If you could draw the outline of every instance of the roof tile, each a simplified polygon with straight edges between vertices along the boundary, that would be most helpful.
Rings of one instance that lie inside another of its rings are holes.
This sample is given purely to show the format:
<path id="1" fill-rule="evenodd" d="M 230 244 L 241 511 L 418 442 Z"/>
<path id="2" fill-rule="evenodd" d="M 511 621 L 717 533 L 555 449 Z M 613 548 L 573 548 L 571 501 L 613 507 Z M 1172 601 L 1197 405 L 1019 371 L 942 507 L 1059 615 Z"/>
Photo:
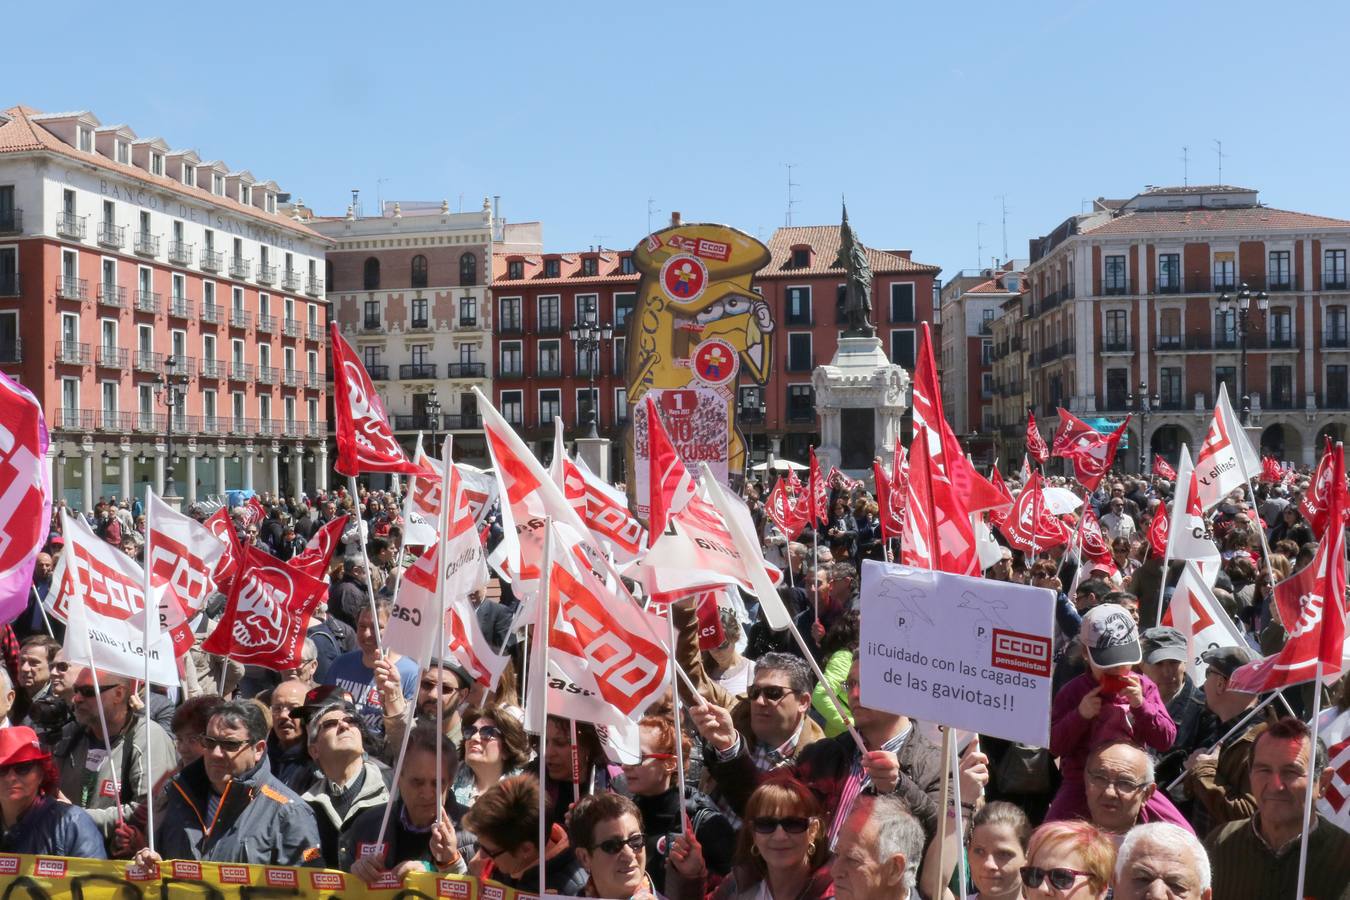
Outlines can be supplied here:
<path id="1" fill-rule="evenodd" d="M 842 275 L 844 268 L 834 265 L 841 244 L 840 225 L 822 226 L 794 226 L 778 228 L 769 241 L 770 262 L 756 273 L 756 278 L 799 277 L 806 275 Z M 867 248 L 867 258 L 874 274 L 928 273 L 935 274 L 940 271 L 940 267 L 919 263 L 885 251 Z M 792 247 L 808 244 L 813 250 L 811 264 L 805 268 L 792 266 Z"/>

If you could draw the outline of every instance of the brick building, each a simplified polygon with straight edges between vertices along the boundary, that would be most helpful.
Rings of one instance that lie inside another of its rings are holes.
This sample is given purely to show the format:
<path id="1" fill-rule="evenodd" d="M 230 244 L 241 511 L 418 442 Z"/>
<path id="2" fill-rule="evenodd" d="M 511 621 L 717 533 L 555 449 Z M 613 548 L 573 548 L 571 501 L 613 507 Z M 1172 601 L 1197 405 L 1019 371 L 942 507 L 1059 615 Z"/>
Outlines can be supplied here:
<path id="1" fill-rule="evenodd" d="M 126 125 L 104 125 L 88 111 L 46 114 L 19 105 L 0 113 L 0 366 L 36 393 L 49 426 L 54 494 L 86 510 L 100 496 L 126 497 L 150 482 L 163 494 L 171 471 L 176 492 L 190 501 L 236 487 L 296 494 L 327 483 L 325 366 L 327 309 L 321 267 L 327 240 L 285 213 L 285 196 L 276 184 L 153 137 L 142 138 Z M 182 400 L 170 411 L 165 399 L 181 391 Z"/>
<path id="2" fill-rule="evenodd" d="M 1225 383 L 1235 406 L 1247 405 L 1251 425 L 1265 451 L 1296 463 L 1313 463 L 1323 433 L 1343 437 L 1350 398 L 1347 311 L 1350 299 L 1346 262 L 1350 247 L 1350 221 L 1263 206 L 1255 189 L 1226 186 L 1151 187 L 1127 200 L 1098 199 L 1090 212 L 1069 217 L 1048 235 L 1031 241 L 1027 277 L 1031 290 L 1021 331 L 1027 356 L 1028 397 L 1047 432 L 1056 425 L 1055 406 L 1062 405 L 1081 417 L 1119 420 L 1128 412 L 1141 413 L 1129 427 L 1130 450 L 1121 461 L 1136 466 L 1141 434 L 1147 451 L 1173 457 L 1183 441 L 1196 450 L 1203 439 L 1220 382 Z M 1242 365 L 1243 338 L 1239 314 L 1223 297 L 1235 298 L 1245 285 L 1251 297 L 1245 369 Z"/>

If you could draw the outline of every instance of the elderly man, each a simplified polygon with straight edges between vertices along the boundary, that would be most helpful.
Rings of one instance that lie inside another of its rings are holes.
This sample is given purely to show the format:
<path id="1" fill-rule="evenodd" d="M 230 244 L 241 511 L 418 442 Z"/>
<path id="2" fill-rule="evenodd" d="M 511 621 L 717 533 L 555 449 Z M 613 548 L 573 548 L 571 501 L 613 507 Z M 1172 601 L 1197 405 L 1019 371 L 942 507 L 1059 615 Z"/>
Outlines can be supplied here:
<path id="1" fill-rule="evenodd" d="M 836 897 L 842 900 L 921 900 L 917 888 L 917 876 L 925 842 L 924 830 L 900 798 L 893 795 L 863 796 L 854 803 L 841 830 L 830 867 Z"/>
<path id="2" fill-rule="evenodd" d="M 74 722 L 67 724 L 52 754 L 59 762 L 61 791 L 71 802 L 86 809 L 106 840 L 110 839 L 120 820 L 130 819 L 137 806 L 145 802 L 152 786 L 177 768 L 176 743 L 162 727 L 132 707 L 132 682 L 110 673 L 99 672 L 96 687 L 93 669 L 81 668 L 73 689 Z M 153 770 L 147 769 L 145 752 L 149 740 Z M 108 742 L 104 742 L 103 724 L 106 723 Z"/>
<path id="3" fill-rule="evenodd" d="M 267 739 L 267 754 L 272 774 L 289 787 L 298 790 L 312 779 L 311 759 L 305 745 L 305 729 L 297 711 L 304 705 L 309 685 L 297 679 L 283 681 L 273 690 L 270 707 L 272 726 Z"/>
<path id="4" fill-rule="evenodd" d="M 270 773 L 266 757 L 267 722 L 261 705 L 248 700 L 223 703 L 210 717 L 202 742 L 205 754 L 173 777 L 164 814 L 156 819 L 158 852 L 142 849 L 135 859 L 143 865 L 155 864 L 166 858 L 288 866 L 322 866 L 318 827 L 311 807 Z"/>
<path id="5" fill-rule="evenodd" d="M 416 693 L 419 668 L 415 661 L 389 650 L 381 657 L 370 606 L 358 610 L 356 633 L 358 649 L 343 654 L 334 661 L 322 680 L 323 685 L 335 685 L 353 697 L 357 704 L 359 713 L 372 734 L 382 737 L 384 733 L 384 713 L 379 693 L 375 665 L 382 658 L 394 664 L 399 673 L 404 699 L 410 701 Z M 392 608 L 392 601 L 385 597 L 377 597 L 375 605 L 381 634 L 386 629 Z"/>
<path id="6" fill-rule="evenodd" d="M 1084 773 L 1085 792 L 1091 822 L 1116 841 L 1137 824 L 1149 821 L 1157 816 L 1145 806 L 1156 789 L 1153 762 L 1145 751 L 1127 741 L 1112 741 L 1094 748 L 1088 756 Z M 1187 830 L 1191 827 L 1177 814 L 1171 821 Z"/>
<path id="7" fill-rule="evenodd" d="M 1251 754 L 1250 777 L 1257 808 L 1253 817 L 1229 822 L 1213 831 L 1205 841 L 1214 867 L 1214 894 L 1224 900 L 1263 900 L 1295 896 L 1301 842 L 1305 839 L 1303 815 L 1307 793 L 1312 790 L 1314 803 L 1331 780 L 1332 770 L 1327 767 L 1327 750 L 1320 740 L 1314 749 L 1308 725 L 1288 716 L 1275 721 L 1256 738 Z M 1350 836 L 1316 812 L 1306 835 L 1308 843 L 1304 896 L 1321 900 L 1350 897 Z"/>
<path id="8" fill-rule="evenodd" d="M 308 753 L 319 769 L 302 792 L 302 797 L 314 811 L 318 826 L 324 863 L 327 868 L 339 867 L 339 845 L 348 828 L 360 813 L 369 808 L 383 808 L 389 797 L 388 782 L 392 779 L 389 769 L 366 756 L 363 734 L 353 705 L 337 697 L 329 697 L 310 710 L 307 717 Z"/>
<path id="9" fill-rule="evenodd" d="M 1157 822 L 1136 826 L 1127 833 L 1118 850 L 1112 885 L 1115 900 L 1154 900 L 1158 898 L 1176 898 L 1180 900 L 1211 900 L 1212 895 L 1210 862 L 1203 845 L 1191 832 L 1170 823 Z"/>
<path id="10" fill-rule="evenodd" d="M 1136 520 L 1125 511 L 1125 500 L 1119 496 L 1113 496 L 1108 504 L 1107 512 L 1100 517 L 1100 524 L 1107 537 L 1112 540 L 1120 538 L 1129 539 L 1133 537 L 1136 531 Z"/>

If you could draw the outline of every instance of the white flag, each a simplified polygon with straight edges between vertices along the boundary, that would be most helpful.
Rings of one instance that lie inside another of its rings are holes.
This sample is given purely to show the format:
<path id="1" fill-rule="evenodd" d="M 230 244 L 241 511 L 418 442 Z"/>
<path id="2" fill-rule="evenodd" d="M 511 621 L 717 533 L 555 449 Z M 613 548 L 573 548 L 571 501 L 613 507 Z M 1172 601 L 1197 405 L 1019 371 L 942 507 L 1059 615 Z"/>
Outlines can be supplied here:
<path id="1" fill-rule="evenodd" d="M 1174 627 L 1186 637 L 1188 649 L 1188 673 L 1196 685 L 1203 685 L 1208 666 L 1201 657 L 1209 650 L 1226 647 L 1248 647 L 1238 629 L 1221 606 L 1193 563 L 1187 561 L 1174 591 L 1167 611 L 1163 617 L 1162 624 Z"/>
<path id="2" fill-rule="evenodd" d="M 1205 512 L 1215 507 L 1234 490 L 1246 484 L 1247 477 L 1261 472 L 1260 458 L 1253 448 L 1228 400 L 1226 386 L 1220 382 L 1215 412 L 1204 442 L 1195 459 L 1195 470 L 1201 504 Z"/>
<path id="3" fill-rule="evenodd" d="M 1032 472 L 1028 456 L 1025 453 L 1023 461 L 1019 474 L 1022 485 L 1025 486 L 1030 480 Z"/>
<path id="4" fill-rule="evenodd" d="M 647 542 L 647 531 L 629 510 L 626 496 L 604 482 L 590 470 L 582 459 L 569 459 L 565 449 L 561 418 L 555 418 L 555 441 L 550 473 L 556 483 L 562 486 L 564 495 L 587 527 L 593 539 L 610 554 L 616 565 L 622 568 L 632 564 L 644 553 Z"/>
<path id="5" fill-rule="evenodd" d="M 184 656 L 195 642 L 190 622 L 204 607 L 208 598 L 216 589 L 213 575 L 225 545 L 205 526 L 170 507 L 151 491 L 147 490 L 147 517 L 146 556 L 152 599 L 158 610 L 158 617 L 152 617 L 150 643 L 154 645 L 160 629 L 170 632 L 177 657 Z"/>
<path id="6" fill-rule="evenodd" d="M 403 511 L 404 525 L 404 546 L 427 547 L 435 543 L 438 537 L 436 515 L 420 504 L 420 500 L 426 496 L 425 492 L 410 490 L 405 499 Z M 415 445 L 413 460 L 414 464 L 428 471 L 427 477 L 434 478 L 435 466 L 422 448 L 422 436 L 419 431 Z M 411 476 L 419 482 L 426 479 L 422 476 Z"/>
<path id="7" fill-rule="evenodd" d="M 1318 811 L 1330 821 L 1346 831 L 1350 831 L 1350 710 L 1346 710 L 1321 727 L 1319 736 L 1328 748 L 1329 767 L 1332 772 L 1331 780 L 1318 803 Z"/>
<path id="8" fill-rule="evenodd" d="M 712 476 L 708 465 L 703 463 L 702 479 L 710 501 L 722 517 L 742 560 L 742 567 L 755 595 L 759 601 L 766 621 L 774 630 L 783 630 L 791 627 L 791 618 L 769 575 L 770 567 L 763 556 L 760 543 L 755 540 L 751 514 L 743 501 L 726 493 Z"/>
<path id="9" fill-rule="evenodd" d="M 1169 520 L 1167 558 L 1173 560 L 1188 560 L 1194 562 L 1208 587 L 1214 587 L 1221 566 L 1221 555 L 1216 545 L 1209 536 L 1203 508 L 1199 495 L 1199 486 L 1187 446 L 1182 444 Z"/>

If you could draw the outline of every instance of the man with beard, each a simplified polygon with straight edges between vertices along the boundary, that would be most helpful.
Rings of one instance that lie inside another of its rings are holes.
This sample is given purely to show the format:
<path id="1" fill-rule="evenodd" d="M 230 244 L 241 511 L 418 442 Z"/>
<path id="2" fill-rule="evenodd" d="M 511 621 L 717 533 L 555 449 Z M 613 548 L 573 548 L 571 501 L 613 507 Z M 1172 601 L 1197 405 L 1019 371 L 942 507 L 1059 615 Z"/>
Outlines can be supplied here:
<path id="1" fill-rule="evenodd" d="M 270 705 L 272 725 L 267 741 L 267 755 L 273 775 L 284 784 L 297 790 L 309 781 L 311 776 L 311 760 L 305 744 L 304 724 L 298 713 L 304 704 L 309 685 L 297 679 L 283 681 L 273 690 Z"/>
<path id="2" fill-rule="evenodd" d="M 416 723 L 441 721 L 440 731 L 459 751 L 462 747 L 461 712 L 473 681 L 468 673 L 451 660 L 439 666 L 434 662 L 421 673 L 414 702 Z M 395 665 L 384 658 L 375 663 L 376 681 L 384 708 L 385 750 L 386 761 L 393 763 L 407 726 L 407 703 L 402 692 L 400 677 Z"/>

